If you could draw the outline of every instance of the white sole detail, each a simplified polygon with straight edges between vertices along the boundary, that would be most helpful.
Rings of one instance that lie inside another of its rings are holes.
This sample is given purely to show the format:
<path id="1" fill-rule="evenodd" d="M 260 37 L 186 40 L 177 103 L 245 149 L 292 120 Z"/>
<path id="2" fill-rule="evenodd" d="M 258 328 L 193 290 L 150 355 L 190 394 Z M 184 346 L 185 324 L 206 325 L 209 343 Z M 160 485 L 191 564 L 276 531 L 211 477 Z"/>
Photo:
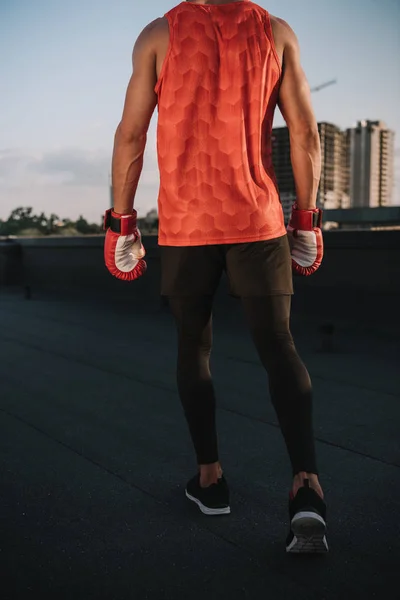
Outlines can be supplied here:
<path id="1" fill-rule="evenodd" d="M 323 518 L 315 512 L 309 511 L 303 511 L 296 514 L 293 518 L 291 524 L 291 529 L 294 536 L 293 540 L 286 549 L 287 552 L 294 553 L 325 553 L 329 551 L 328 544 L 326 538 L 326 524 Z"/>
<path id="2" fill-rule="evenodd" d="M 197 504 L 200 509 L 202 513 L 208 516 L 215 516 L 219 515 L 230 514 L 231 511 L 229 506 L 222 508 L 210 508 L 202 504 L 200 500 L 199 500 L 193 496 L 192 496 L 185 490 L 186 497 L 191 501 Z"/>

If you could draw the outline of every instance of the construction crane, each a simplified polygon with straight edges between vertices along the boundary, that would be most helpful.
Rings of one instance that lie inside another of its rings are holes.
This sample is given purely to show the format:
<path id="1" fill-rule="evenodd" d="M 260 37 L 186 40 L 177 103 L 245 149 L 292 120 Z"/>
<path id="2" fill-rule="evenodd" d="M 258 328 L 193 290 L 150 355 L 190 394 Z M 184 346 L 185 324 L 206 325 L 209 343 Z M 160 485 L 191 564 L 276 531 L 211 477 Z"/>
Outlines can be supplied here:
<path id="1" fill-rule="evenodd" d="M 336 79 L 320 84 L 320 85 L 313 88 L 311 88 L 311 93 L 317 92 L 329 86 L 333 85 L 337 83 L 337 79 Z"/>

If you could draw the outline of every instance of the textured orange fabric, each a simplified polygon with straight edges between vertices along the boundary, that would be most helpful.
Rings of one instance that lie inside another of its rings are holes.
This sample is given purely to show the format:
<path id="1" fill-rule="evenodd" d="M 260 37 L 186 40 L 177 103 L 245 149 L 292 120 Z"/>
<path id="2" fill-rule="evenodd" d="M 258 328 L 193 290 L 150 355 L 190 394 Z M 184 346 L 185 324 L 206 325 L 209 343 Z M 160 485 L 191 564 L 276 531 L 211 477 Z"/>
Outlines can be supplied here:
<path id="1" fill-rule="evenodd" d="M 188 246 L 267 240 L 284 235 L 286 231 L 272 161 L 271 137 L 273 117 L 278 95 L 281 72 L 274 45 L 269 14 L 255 3 L 245 1 L 221 5 L 205 5 L 183 2 L 166 14 L 170 31 L 170 44 L 156 88 L 158 96 L 158 156 L 160 172 L 159 213 L 159 245 Z"/>

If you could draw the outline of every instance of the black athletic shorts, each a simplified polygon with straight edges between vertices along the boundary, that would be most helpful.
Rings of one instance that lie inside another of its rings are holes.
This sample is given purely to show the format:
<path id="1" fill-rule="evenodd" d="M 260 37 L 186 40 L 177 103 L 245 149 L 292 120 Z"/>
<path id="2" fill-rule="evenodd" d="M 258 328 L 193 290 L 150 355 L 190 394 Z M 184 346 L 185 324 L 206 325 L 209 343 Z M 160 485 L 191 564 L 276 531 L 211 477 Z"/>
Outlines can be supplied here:
<path id="1" fill-rule="evenodd" d="M 161 254 L 161 294 L 165 296 L 211 295 L 215 293 L 223 272 L 226 272 L 229 282 L 230 294 L 237 297 L 245 297 L 275 295 L 293 295 L 293 288 L 292 269 L 289 242 L 286 234 L 281 237 L 269 240 L 243 243 L 177 247 L 173 246 L 160 246 Z"/>

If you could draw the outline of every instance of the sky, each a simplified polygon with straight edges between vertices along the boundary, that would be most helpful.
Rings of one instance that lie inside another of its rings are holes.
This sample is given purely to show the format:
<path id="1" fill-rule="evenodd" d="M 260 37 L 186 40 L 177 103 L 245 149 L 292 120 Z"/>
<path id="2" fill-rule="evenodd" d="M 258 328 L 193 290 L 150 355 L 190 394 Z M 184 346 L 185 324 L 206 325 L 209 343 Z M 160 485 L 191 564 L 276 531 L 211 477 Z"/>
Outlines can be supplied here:
<path id="1" fill-rule="evenodd" d="M 114 133 L 121 117 L 126 88 L 131 74 L 131 55 L 136 38 L 145 26 L 175 5 L 168 0 L 5 0 L 0 0 L 0 218 L 6 218 L 16 206 L 31 206 L 38 212 L 55 213 L 61 218 L 76 218 L 81 215 L 98 223 L 109 203 L 110 166 Z M 338 83 L 312 95 L 317 120 L 331 122 L 343 128 L 351 127 L 361 119 L 382 120 L 396 133 L 396 178 L 395 203 L 400 204 L 400 7 L 400 0 L 259 0 L 258 4 L 289 23 L 298 36 L 302 52 L 302 64 L 312 87 L 336 78 Z M 156 114 L 150 126 L 144 168 L 135 203 L 140 217 L 157 205 L 158 177 L 156 155 Z M 277 110 L 275 127 L 285 123 Z"/>

